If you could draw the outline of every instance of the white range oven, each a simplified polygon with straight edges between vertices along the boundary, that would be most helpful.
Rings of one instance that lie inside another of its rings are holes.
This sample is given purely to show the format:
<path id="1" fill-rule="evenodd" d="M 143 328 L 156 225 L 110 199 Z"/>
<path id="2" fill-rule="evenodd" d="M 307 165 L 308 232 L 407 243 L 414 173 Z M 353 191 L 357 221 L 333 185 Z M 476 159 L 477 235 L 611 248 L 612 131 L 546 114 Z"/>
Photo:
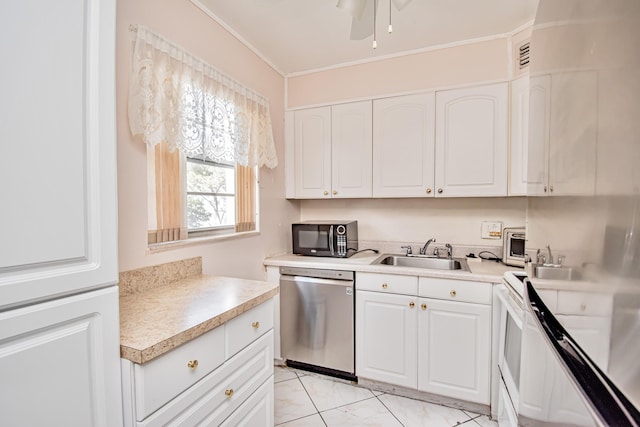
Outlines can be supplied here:
<path id="1" fill-rule="evenodd" d="M 497 317 L 499 336 L 498 343 L 497 360 L 499 380 L 498 387 L 498 423 L 500 427 L 512 427 L 518 425 L 518 414 L 521 361 L 522 337 L 524 314 L 523 298 L 524 294 L 524 285 L 523 281 L 526 276 L 524 272 L 507 272 L 504 276 L 503 283 L 498 285 L 494 290 L 497 300 Z"/>

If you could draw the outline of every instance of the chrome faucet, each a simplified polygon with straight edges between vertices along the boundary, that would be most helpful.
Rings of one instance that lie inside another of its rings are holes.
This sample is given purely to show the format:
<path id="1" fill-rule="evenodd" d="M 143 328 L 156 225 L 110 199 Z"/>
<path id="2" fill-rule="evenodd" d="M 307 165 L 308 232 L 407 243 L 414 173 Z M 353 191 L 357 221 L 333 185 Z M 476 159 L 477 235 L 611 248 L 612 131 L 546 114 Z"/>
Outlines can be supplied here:
<path id="1" fill-rule="evenodd" d="M 401 246 L 401 249 L 406 249 L 406 254 L 404 255 L 408 256 L 412 255 L 412 247 L 409 245 L 405 245 L 407 246 Z"/>
<path id="2" fill-rule="evenodd" d="M 448 259 L 452 259 L 452 245 L 448 243 L 444 245 L 446 246 L 447 251 L 447 255 Z"/>
<path id="3" fill-rule="evenodd" d="M 429 245 L 434 242 L 436 242 L 436 239 L 434 238 L 430 238 L 420 250 L 419 253 L 421 255 L 425 255 Z"/>
<path id="4" fill-rule="evenodd" d="M 551 250 L 549 243 L 548 245 L 547 243 L 546 248 L 548 252 L 548 257 L 547 262 L 550 264 L 554 264 L 554 259 Z"/>

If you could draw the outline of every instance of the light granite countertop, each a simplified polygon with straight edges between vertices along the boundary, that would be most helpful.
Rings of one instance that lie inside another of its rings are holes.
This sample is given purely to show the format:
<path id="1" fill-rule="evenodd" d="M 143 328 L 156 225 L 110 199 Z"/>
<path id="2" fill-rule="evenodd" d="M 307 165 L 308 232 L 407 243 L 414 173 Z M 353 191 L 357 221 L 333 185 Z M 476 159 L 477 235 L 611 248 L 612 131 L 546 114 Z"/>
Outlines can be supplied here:
<path id="1" fill-rule="evenodd" d="M 279 284 L 235 278 L 197 274 L 158 286 L 139 289 L 135 292 L 127 292 L 128 283 L 121 272 L 121 282 L 120 311 L 120 349 L 121 357 L 136 363 L 143 364 L 209 331 L 277 295 L 279 291 Z"/>
<path id="2" fill-rule="evenodd" d="M 264 266 L 274 266 L 311 268 L 345 270 L 386 274 L 411 275 L 417 276 L 496 283 L 501 282 L 503 274 L 507 271 L 523 271 L 522 268 L 507 266 L 501 263 L 487 260 L 468 261 L 469 271 L 453 270 L 442 270 L 370 264 L 382 254 L 360 253 L 347 258 L 331 258 L 304 256 L 291 254 L 286 254 L 265 259 Z"/>

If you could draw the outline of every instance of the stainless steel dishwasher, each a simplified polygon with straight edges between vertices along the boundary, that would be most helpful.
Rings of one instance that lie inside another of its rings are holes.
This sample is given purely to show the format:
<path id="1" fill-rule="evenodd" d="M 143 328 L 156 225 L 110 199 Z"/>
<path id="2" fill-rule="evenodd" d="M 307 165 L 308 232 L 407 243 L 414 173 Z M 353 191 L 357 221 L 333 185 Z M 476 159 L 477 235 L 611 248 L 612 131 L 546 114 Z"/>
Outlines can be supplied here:
<path id="1" fill-rule="evenodd" d="M 287 366 L 313 371 L 346 379 L 355 380 L 354 331 L 354 272 L 346 271 L 285 267 L 280 267 L 280 308 L 281 348 L 282 358 L 286 360 Z"/>

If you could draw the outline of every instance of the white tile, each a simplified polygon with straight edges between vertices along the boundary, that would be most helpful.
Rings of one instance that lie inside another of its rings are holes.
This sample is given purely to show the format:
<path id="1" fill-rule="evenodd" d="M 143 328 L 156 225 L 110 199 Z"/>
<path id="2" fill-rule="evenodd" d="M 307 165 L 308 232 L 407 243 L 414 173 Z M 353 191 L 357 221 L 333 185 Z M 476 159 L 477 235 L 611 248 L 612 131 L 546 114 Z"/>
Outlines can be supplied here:
<path id="1" fill-rule="evenodd" d="M 304 417 L 318 412 L 316 409 L 301 383 L 297 378 L 276 383 L 274 387 L 275 391 L 274 407 L 275 411 L 275 424 L 278 424 Z"/>
<path id="2" fill-rule="evenodd" d="M 322 378 L 311 375 L 308 375 L 300 378 L 307 392 L 320 412 L 374 397 L 373 393 L 369 390 L 329 379 Z"/>
<path id="3" fill-rule="evenodd" d="M 417 400 L 407 398 L 388 394 L 377 396 L 387 408 L 406 426 L 450 427 L 463 422 L 469 421 L 471 417 L 467 416 L 463 411 Z"/>
<path id="4" fill-rule="evenodd" d="M 402 425 L 380 402 L 377 398 L 372 398 L 330 410 L 321 413 L 323 419 L 328 427 L 360 426 L 365 427 L 393 427 L 395 426 L 402 427 Z"/>
<path id="5" fill-rule="evenodd" d="M 302 418 L 297 419 L 283 424 L 279 424 L 278 427 L 325 427 L 325 424 L 319 414 L 316 414 Z"/>
<path id="6" fill-rule="evenodd" d="M 297 378 L 297 377 L 296 373 L 292 370 L 286 367 L 275 366 L 274 371 L 274 382 L 279 382 L 283 381 Z"/>
<path id="7" fill-rule="evenodd" d="M 489 417 L 485 415 L 481 415 L 481 416 L 474 418 L 474 422 L 483 427 L 498 427 L 498 423 L 494 421 L 489 419 Z"/>

